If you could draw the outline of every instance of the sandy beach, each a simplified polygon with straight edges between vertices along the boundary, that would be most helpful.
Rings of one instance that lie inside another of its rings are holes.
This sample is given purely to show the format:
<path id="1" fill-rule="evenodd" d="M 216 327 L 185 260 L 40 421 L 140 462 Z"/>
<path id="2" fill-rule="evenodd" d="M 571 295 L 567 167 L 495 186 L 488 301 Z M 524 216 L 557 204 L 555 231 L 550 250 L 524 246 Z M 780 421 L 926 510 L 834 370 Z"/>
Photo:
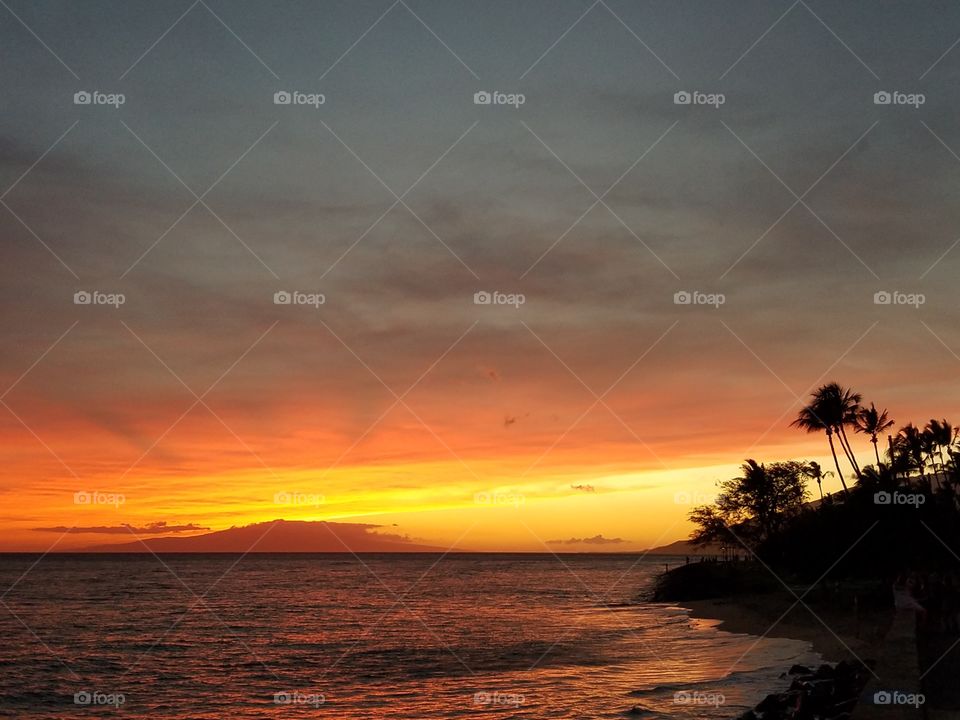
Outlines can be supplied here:
<path id="1" fill-rule="evenodd" d="M 797 602 L 795 597 L 785 591 L 781 593 L 750 594 L 729 598 L 683 601 L 678 604 L 691 610 L 691 617 L 720 620 L 719 630 L 770 637 L 782 637 L 807 641 L 825 660 L 833 662 L 859 658 L 863 660 L 873 658 L 889 624 L 889 614 L 877 611 L 854 611 L 851 603 L 831 602 L 827 599 L 814 600 L 803 598 L 808 608 Z"/>

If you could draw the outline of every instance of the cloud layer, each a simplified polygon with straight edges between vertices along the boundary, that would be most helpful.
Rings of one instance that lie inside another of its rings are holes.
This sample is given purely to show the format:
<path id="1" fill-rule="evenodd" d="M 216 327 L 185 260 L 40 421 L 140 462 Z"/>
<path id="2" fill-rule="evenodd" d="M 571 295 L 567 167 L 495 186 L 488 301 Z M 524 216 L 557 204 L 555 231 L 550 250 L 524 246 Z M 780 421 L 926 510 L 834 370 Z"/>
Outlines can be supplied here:
<path id="1" fill-rule="evenodd" d="M 954 280 L 959 264 L 959 51 L 950 52 L 960 8 L 856 3 L 781 7 L 724 0 L 691 12 L 686 3 L 598 4 L 566 34 L 584 11 L 580 3 L 418 3 L 417 12 L 433 33 L 399 5 L 344 56 L 384 10 L 370 3 L 219 8 L 235 36 L 198 6 L 151 49 L 177 16 L 168 7 L 95 1 L 68 11 L 38 1 L 17 9 L 57 58 L 18 23 L 0 25 L 6 110 L 0 118 L 0 331 L 8 341 L 0 367 L 5 405 L 0 432 L 7 453 L 0 492 L 42 516 L 14 522 L 18 530 L 71 528 L 73 508 L 39 504 L 94 484 L 137 498 L 141 531 L 160 514 L 188 532 L 184 517 L 222 528 L 232 514 L 273 518 L 272 493 L 306 476 L 328 496 L 360 497 L 349 512 L 380 510 L 395 487 L 414 488 L 402 510 L 469 506 L 476 492 L 526 481 L 587 503 L 598 476 L 738 462 L 746 454 L 804 454 L 813 443 L 788 428 L 790 416 L 811 385 L 838 377 L 905 422 L 960 411 L 960 389 L 951 384 L 960 347 Z M 126 95 L 120 109 L 73 104 L 74 92 L 94 89 Z M 524 93 L 521 108 L 474 105 L 478 90 Z M 874 104 L 875 91 L 924 92 L 920 107 Z M 325 94 L 322 107 L 273 104 L 277 90 Z M 876 292 L 923 293 L 923 307 L 876 304 Z M 674 103 L 681 91 L 724 94 L 721 107 Z M 124 295 L 123 305 L 74 304 L 77 291 Z M 85 531 L 121 532 L 114 517 L 86 516 Z M 274 303 L 277 292 L 324 297 L 324 303 Z M 475 303 L 478 292 L 525 297 L 520 303 Z"/>

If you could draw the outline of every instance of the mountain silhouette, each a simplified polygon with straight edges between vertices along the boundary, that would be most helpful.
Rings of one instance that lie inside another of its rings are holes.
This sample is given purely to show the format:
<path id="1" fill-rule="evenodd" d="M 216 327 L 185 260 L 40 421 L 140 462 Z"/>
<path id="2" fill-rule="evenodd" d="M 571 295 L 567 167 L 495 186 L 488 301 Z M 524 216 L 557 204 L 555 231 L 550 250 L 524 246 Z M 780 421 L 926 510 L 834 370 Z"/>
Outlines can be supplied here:
<path id="1" fill-rule="evenodd" d="M 198 553 L 295 552 L 441 552 L 447 549 L 418 544 L 401 535 L 378 532 L 379 524 L 343 523 L 320 521 L 290 521 L 278 519 L 270 521 L 185 537 L 168 537 L 144 539 L 126 543 L 99 545 L 83 548 L 83 552 L 151 552 L 161 553 L 194 552 Z"/>

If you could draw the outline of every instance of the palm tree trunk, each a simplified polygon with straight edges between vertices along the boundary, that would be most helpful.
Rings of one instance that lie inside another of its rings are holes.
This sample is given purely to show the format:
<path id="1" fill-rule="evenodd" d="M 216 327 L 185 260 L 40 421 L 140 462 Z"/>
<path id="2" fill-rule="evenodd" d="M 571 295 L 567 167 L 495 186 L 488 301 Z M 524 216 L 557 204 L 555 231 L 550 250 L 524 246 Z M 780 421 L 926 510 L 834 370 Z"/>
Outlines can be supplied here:
<path id="1" fill-rule="evenodd" d="M 841 437 L 838 432 L 837 436 L 840 443 L 842 449 L 847 460 L 850 464 L 853 471 L 856 476 L 856 466 L 854 461 L 851 457 L 850 451 L 844 442 L 842 437 Z"/>
<path id="2" fill-rule="evenodd" d="M 848 489 L 841 471 L 833 440 L 833 436 L 831 432 L 827 433 L 828 440 L 838 476 L 842 484 L 845 497 L 848 496 Z"/>
<path id="3" fill-rule="evenodd" d="M 878 469 L 879 471 L 880 461 L 877 443 L 878 441 L 876 435 L 872 435 L 872 442 L 874 446 Z"/>
<path id="4" fill-rule="evenodd" d="M 849 459 L 856 475 L 859 479 L 861 476 L 860 468 L 845 432 L 842 423 L 839 427 L 839 434 L 842 444 L 844 444 Z"/>

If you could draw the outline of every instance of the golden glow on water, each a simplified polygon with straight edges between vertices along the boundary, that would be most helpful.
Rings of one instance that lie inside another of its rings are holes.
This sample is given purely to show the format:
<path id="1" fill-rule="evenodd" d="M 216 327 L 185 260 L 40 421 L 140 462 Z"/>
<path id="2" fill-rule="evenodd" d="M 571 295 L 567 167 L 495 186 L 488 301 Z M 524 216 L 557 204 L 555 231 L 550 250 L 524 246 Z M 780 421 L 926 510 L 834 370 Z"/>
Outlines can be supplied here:
<path id="1" fill-rule="evenodd" d="M 803 642 L 721 633 L 678 608 L 636 602 L 637 594 L 648 588 L 661 559 L 624 556 L 568 557 L 565 565 L 548 555 L 504 556 L 370 555 L 362 563 L 347 554 L 314 555 L 166 556 L 167 568 L 152 556 L 0 556 L 0 582 L 6 587 L 38 560 L 5 601 L 76 670 L 74 678 L 7 613 L 0 615 L 0 633 L 14 641 L 0 644 L 2 709 L 43 720 L 64 717 L 75 691 L 124 694 L 124 713 L 135 717 L 156 713 L 175 720 L 202 717 L 288 717 L 291 710 L 321 710 L 338 718 L 392 717 L 401 720 L 425 720 L 469 716 L 567 719 L 622 717 L 630 708 L 641 707 L 650 717 L 689 720 L 737 715 L 786 681 L 777 677 L 793 662 L 816 662 Z M 689 706 L 675 701 L 681 690 L 724 699 L 721 707 Z M 273 702 L 279 692 L 320 701 L 318 707 L 292 708 Z M 26 688 L 40 683 L 49 689 L 41 706 Z M 184 611 L 196 601 L 192 592 L 205 594 L 205 607 Z"/>

